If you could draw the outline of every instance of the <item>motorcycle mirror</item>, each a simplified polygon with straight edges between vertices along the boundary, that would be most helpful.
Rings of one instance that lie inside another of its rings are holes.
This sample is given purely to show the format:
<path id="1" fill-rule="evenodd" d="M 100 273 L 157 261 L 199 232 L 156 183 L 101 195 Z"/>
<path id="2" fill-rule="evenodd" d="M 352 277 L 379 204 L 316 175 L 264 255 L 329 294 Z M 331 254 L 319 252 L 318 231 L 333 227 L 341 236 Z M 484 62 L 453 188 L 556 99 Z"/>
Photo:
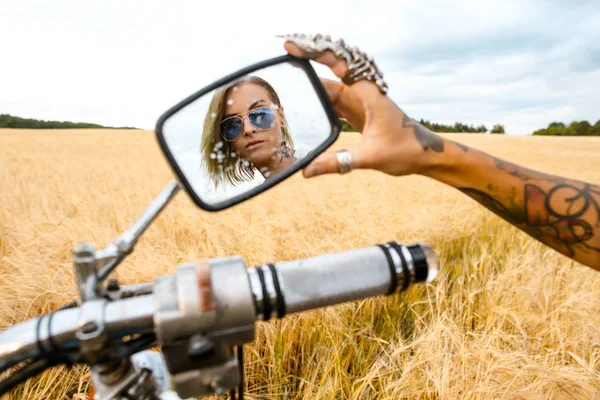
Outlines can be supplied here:
<path id="1" fill-rule="evenodd" d="M 336 140 L 341 128 L 338 118 L 319 78 L 308 60 L 285 55 L 244 68 L 209 85 L 177 104 L 159 118 L 156 128 L 157 138 L 162 149 L 181 184 L 197 205 L 206 211 L 219 211 L 244 201 L 274 186 L 306 166 Z"/>

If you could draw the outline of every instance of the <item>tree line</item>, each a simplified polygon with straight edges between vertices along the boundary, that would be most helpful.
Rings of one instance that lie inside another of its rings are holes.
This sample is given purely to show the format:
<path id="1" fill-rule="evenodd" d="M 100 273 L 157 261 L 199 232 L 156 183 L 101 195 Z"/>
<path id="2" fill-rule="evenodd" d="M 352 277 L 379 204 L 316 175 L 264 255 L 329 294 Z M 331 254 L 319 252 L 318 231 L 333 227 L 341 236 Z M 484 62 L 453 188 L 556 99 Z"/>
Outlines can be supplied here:
<path id="1" fill-rule="evenodd" d="M 64 121 L 49 121 L 18 117 L 7 114 L 0 114 L 0 128 L 34 129 L 84 129 L 88 128 L 105 129 L 138 129 L 131 127 L 108 127 L 96 124 Z"/>
<path id="2" fill-rule="evenodd" d="M 482 124 L 476 127 L 472 125 L 468 125 L 460 122 L 457 122 L 452 125 L 450 125 L 435 123 L 429 122 L 431 121 L 421 119 L 419 122 L 420 124 L 434 132 L 447 133 L 488 133 L 488 128 Z M 504 134 L 505 132 L 504 126 L 499 124 L 495 124 L 489 132 L 493 134 Z"/>
<path id="3" fill-rule="evenodd" d="M 568 126 L 561 122 L 553 122 L 549 124 L 547 128 L 538 130 L 532 133 L 535 135 L 565 136 L 600 136 L 600 119 L 592 126 L 588 121 L 584 120 L 582 121 L 574 121 Z"/>
<path id="4" fill-rule="evenodd" d="M 434 132 L 449 133 L 488 133 L 488 128 L 483 124 L 476 127 L 472 125 L 469 125 L 457 122 L 452 125 L 449 125 L 434 123 L 422 119 L 419 121 L 414 120 Z M 490 131 L 493 134 L 505 134 L 504 126 L 496 123 Z M 350 131 L 352 132 L 356 131 L 346 120 L 340 119 L 342 127 L 342 131 Z"/>

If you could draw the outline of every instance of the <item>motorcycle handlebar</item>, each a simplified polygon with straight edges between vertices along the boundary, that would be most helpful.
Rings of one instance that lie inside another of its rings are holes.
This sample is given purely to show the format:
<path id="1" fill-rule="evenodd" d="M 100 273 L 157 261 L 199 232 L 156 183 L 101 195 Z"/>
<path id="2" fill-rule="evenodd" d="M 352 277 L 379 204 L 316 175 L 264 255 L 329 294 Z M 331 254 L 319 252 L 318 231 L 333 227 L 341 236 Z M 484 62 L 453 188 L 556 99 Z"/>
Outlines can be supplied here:
<path id="1" fill-rule="evenodd" d="M 433 249 L 425 244 L 403 245 L 391 241 L 387 244 L 309 258 L 263 265 L 248 269 L 240 257 L 231 257 L 180 266 L 175 274 L 159 278 L 155 281 L 152 294 L 112 301 L 101 299 L 86 301 L 82 306 L 61 310 L 29 320 L 0 332 L 0 371 L 27 359 L 56 351 L 77 351 L 85 340 L 96 340 L 86 327 L 101 328 L 104 339 L 119 338 L 129 335 L 155 332 L 159 343 L 167 343 L 171 339 L 193 334 L 217 332 L 233 345 L 247 343 L 254 338 L 254 322 L 314 309 L 404 290 L 414 283 L 429 282 L 437 276 L 440 265 Z"/>
<path id="2" fill-rule="evenodd" d="M 0 333 L 0 371 L 27 359 L 36 357 L 48 353 L 73 350 L 78 347 L 77 332 L 81 325 L 83 311 L 81 307 L 72 307 L 34 318 L 8 328 Z M 112 302 L 105 300 L 96 300 L 104 303 L 102 309 L 102 323 L 108 339 L 122 337 L 127 335 L 148 333 L 153 331 L 153 320 L 154 308 L 152 295 L 145 295 Z"/>
<path id="3" fill-rule="evenodd" d="M 314 309 L 385 294 L 390 294 L 407 289 L 411 284 L 432 281 L 437 275 L 439 268 L 439 262 L 432 248 L 425 244 L 404 245 L 391 242 L 387 244 L 309 258 L 258 266 L 248 271 L 252 291 L 255 301 L 257 318 L 265 320 L 276 317 L 281 318 L 285 315 Z"/>

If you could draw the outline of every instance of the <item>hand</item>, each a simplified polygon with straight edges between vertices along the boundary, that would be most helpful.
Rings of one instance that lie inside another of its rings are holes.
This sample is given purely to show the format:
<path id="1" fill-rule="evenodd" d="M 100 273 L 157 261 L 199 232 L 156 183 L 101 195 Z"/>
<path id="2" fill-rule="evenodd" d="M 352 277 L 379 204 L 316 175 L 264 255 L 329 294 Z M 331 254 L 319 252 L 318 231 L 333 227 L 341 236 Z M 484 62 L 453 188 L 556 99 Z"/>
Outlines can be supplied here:
<path id="1" fill-rule="evenodd" d="M 362 80 L 349 85 L 329 80 L 322 80 L 326 90 L 339 116 L 346 119 L 351 125 L 362 133 L 363 138 L 358 146 L 349 150 L 353 159 L 354 168 L 373 169 L 397 176 L 418 173 L 437 180 L 460 190 L 509 222 L 541 242 L 586 265 L 600 270 L 600 186 L 585 182 L 537 172 L 497 158 L 459 143 L 442 138 L 406 116 L 372 81 Z M 332 51 L 307 53 L 290 40 L 284 45 L 289 54 L 308 59 L 314 54 L 319 54 L 315 61 L 328 66 L 336 76 L 342 78 L 347 70 L 346 60 L 336 58 Z M 304 169 L 304 177 L 311 177 L 327 173 L 339 173 L 339 163 L 334 152 L 322 154 Z M 323 47 L 316 46 L 316 52 Z"/>
<path id="2" fill-rule="evenodd" d="M 362 80 L 350 85 L 326 79 L 321 79 L 339 117 L 345 118 L 355 129 L 362 133 L 362 141 L 358 146 L 349 150 L 352 155 L 354 169 L 375 169 L 391 175 L 397 176 L 420 173 L 428 166 L 431 153 L 442 151 L 444 144 L 441 138 L 421 126 L 405 115 L 387 95 L 382 94 L 377 86 L 372 81 Z M 339 172 L 339 163 L 334 152 L 327 152 L 322 154 L 304 169 L 304 177 L 312 177 L 323 174 Z M 327 66 L 339 77 L 343 77 L 348 65 L 345 60 L 336 58 L 333 52 L 328 51 L 314 60 Z M 286 41 L 284 48 L 289 54 L 303 58 L 311 58 L 310 55 L 291 41 Z"/>

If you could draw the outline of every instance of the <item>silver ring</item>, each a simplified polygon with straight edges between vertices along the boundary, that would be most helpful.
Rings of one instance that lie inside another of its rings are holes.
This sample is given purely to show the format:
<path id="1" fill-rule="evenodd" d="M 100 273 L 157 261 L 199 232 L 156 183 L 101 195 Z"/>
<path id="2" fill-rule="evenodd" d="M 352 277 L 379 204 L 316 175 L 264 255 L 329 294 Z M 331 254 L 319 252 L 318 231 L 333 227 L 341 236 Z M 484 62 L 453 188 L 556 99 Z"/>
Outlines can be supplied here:
<path id="1" fill-rule="evenodd" d="M 347 150 L 343 149 L 336 152 L 336 156 L 340 165 L 339 172 L 341 174 L 349 173 L 353 168 L 353 161 L 351 153 Z"/>
<path id="2" fill-rule="evenodd" d="M 341 39 L 335 42 L 332 39 L 330 35 L 321 35 L 290 34 L 277 36 L 294 43 L 303 50 L 308 53 L 310 58 L 316 59 L 327 51 L 332 51 L 337 58 L 347 61 L 348 68 L 342 79 L 345 84 L 350 85 L 364 79 L 375 83 L 378 87 L 381 93 L 385 95 L 389 89 L 383 78 L 383 74 L 376 65 L 374 60 L 365 53 L 356 48 L 349 46 Z"/>

